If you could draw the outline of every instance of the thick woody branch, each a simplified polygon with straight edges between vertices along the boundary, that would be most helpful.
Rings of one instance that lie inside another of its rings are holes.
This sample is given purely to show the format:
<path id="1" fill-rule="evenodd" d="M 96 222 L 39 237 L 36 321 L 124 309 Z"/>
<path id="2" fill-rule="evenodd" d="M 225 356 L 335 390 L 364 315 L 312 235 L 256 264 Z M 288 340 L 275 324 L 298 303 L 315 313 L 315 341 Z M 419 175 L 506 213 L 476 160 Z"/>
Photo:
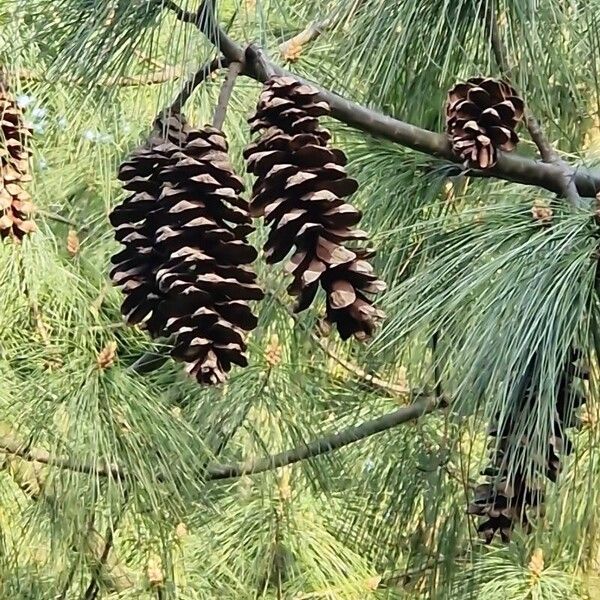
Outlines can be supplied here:
<path id="1" fill-rule="evenodd" d="M 443 401 L 432 398 L 423 398 L 410 405 L 399 409 L 391 413 L 338 433 L 318 439 L 293 449 L 268 457 L 260 459 L 254 459 L 233 465 L 212 465 L 209 469 L 208 480 L 217 480 L 238 477 L 250 474 L 255 474 L 274 469 L 331 452 L 371 436 L 393 428 L 406 422 L 414 420 L 444 405 Z"/>
<path id="2" fill-rule="evenodd" d="M 332 117 L 366 133 L 459 165 L 463 162 L 452 150 L 450 143 L 445 135 L 426 130 L 362 106 L 311 82 L 310 83 L 319 89 L 321 99 L 327 101 L 331 108 Z M 557 194 L 563 194 L 566 171 L 558 164 L 540 162 L 514 154 L 501 154 L 495 167 L 484 171 L 469 171 L 469 175 L 480 177 L 493 177 L 512 182 L 544 188 Z M 201 31 L 216 45 L 229 61 L 241 61 L 246 55 L 246 64 L 243 74 L 263 83 L 270 74 L 300 78 L 294 75 L 267 59 L 262 52 L 251 46 L 246 51 L 220 28 L 216 22 L 210 21 L 209 16 L 214 16 L 214 11 L 208 5 L 203 13 L 207 16 L 202 22 Z M 580 196 L 591 198 L 600 190 L 600 171 L 588 169 L 580 166 L 576 168 L 567 165 L 569 181 L 572 181 Z M 188 19 L 181 19 L 187 22 L 197 23 Z"/>
<path id="3" fill-rule="evenodd" d="M 207 481 L 239 477 L 243 475 L 260 473 L 328 453 L 416 419 L 446 405 L 445 400 L 431 397 L 422 397 L 410 405 L 405 406 L 388 414 L 333 434 L 327 435 L 300 446 L 275 455 L 257 459 L 251 459 L 240 463 L 230 464 L 209 463 L 205 476 Z M 27 447 L 11 436 L 0 436 L 0 452 L 32 462 L 44 464 L 84 474 L 127 480 L 129 476 L 123 467 L 115 464 L 89 463 L 65 457 L 54 456 L 44 449 Z M 158 472 L 155 476 L 157 481 L 164 481 L 164 475 Z"/>

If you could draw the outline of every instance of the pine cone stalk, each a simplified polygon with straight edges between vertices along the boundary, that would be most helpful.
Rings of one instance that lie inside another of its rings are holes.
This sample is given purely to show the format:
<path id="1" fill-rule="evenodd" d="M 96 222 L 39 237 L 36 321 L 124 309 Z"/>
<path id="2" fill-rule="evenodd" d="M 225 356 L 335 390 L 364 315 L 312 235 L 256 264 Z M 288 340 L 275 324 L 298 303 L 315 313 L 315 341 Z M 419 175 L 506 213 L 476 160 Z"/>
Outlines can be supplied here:
<path id="1" fill-rule="evenodd" d="M 27 148 L 27 140 L 31 133 L 31 129 L 24 123 L 23 114 L 9 90 L 0 72 L 0 239 L 11 238 L 19 243 L 26 235 L 35 231 L 36 227 L 30 216 L 33 211 L 33 205 L 29 194 L 22 186 L 32 180 L 29 170 L 29 162 L 30 152 Z"/>
<path id="2" fill-rule="evenodd" d="M 446 127 L 454 152 L 460 156 L 468 166 L 483 169 L 491 168 L 497 163 L 498 150 L 513 151 L 519 141 L 515 129 L 523 118 L 524 104 L 514 88 L 507 83 L 489 78 L 481 78 L 477 77 L 456 85 L 449 91 L 446 106 Z"/>
<path id="3" fill-rule="evenodd" d="M 120 176 L 125 182 L 124 188 L 134 192 L 128 203 L 136 208 L 130 213 L 118 206 L 111 218 L 118 238 L 127 247 L 114 258 L 113 281 L 122 287 L 126 295 L 122 310 L 128 322 L 145 327 L 153 337 L 167 337 L 173 341 L 172 357 L 185 363 L 187 371 L 201 383 L 216 384 L 224 381 L 233 364 L 247 365 L 245 334 L 256 326 L 257 320 L 250 308 L 249 301 L 262 299 L 263 293 L 256 283 L 256 275 L 249 266 L 256 257 L 256 250 L 249 245 L 247 237 L 253 230 L 247 202 L 240 196 L 244 188 L 242 180 L 235 174 L 227 154 L 228 146 L 225 136 L 220 130 L 208 125 L 198 131 L 180 123 L 179 127 L 168 129 L 167 142 L 151 144 L 122 166 Z"/>
<path id="4" fill-rule="evenodd" d="M 355 228 L 361 218 L 361 213 L 344 199 L 357 191 L 358 183 L 349 177 L 344 167 L 347 161 L 343 151 L 329 147 L 330 133 L 319 125 L 319 117 L 330 114 L 330 106 L 318 98 L 318 90 L 289 77 L 272 77 L 266 82 L 258 102 L 256 113 L 250 120 L 252 133 L 261 132 L 256 142 L 249 145 L 244 152 L 248 170 L 257 177 L 253 190 L 250 210 L 253 217 L 263 217 L 270 230 L 264 248 L 267 263 L 277 263 L 292 255 L 285 268 L 294 277 L 287 291 L 298 298 L 295 311 L 300 312 L 310 306 L 320 286 L 326 293 L 326 317 L 328 322 L 336 325 L 343 340 L 353 336 L 362 340 L 371 336 L 384 314 L 373 305 L 372 297 L 386 288 L 384 282 L 377 278 L 368 260 L 374 253 L 364 248 L 350 246 L 368 237 L 366 232 Z"/>

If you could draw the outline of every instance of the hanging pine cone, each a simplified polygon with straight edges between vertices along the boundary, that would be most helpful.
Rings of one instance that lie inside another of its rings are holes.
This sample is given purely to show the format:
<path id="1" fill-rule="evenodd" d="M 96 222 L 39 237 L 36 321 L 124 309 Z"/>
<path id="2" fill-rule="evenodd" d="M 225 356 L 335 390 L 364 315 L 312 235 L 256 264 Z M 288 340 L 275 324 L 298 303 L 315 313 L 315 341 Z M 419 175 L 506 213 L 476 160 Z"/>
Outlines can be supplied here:
<path id="1" fill-rule="evenodd" d="M 146 321 L 156 308 L 159 298 L 156 282 L 156 273 L 161 263 L 161 257 L 154 249 L 155 233 L 155 225 L 147 219 L 148 214 L 156 209 L 161 191 L 161 171 L 173 161 L 173 155 L 180 150 L 185 141 L 190 130 L 180 116 L 173 116 L 164 120 L 158 120 L 147 143 L 133 151 L 132 155 L 119 168 L 118 178 L 123 182 L 123 189 L 131 193 L 121 204 L 114 208 L 109 218 L 114 228 L 115 239 L 126 247 L 111 258 L 114 266 L 110 273 L 113 283 L 121 288 L 125 298 L 122 307 L 122 312 L 127 323 L 133 325 Z"/>
<path id="2" fill-rule="evenodd" d="M 199 131 L 171 120 L 167 143 L 153 143 L 137 152 L 121 169 L 120 175 L 134 195 L 123 204 L 113 221 L 119 241 L 127 246 L 114 260 L 113 280 L 123 287 L 127 296 L 122 309 L 129 323 L 141 323 L 154 337 L 170 337 L 174 344 L 171 356 L 186 363 L 186 370 L 200 382 L 214 384 L 224 381 L 233 364 L 247 365 L 245 334 L 256 326 L 256 320 L 247 301 L 261 299 L 264 295 L 256 283 L 256 275 L 248 266 L 256 257 L 256 251 L 247 243 L 247 236 L 253 230 L 247 204 L 239 195 L 244 187 L 240 178 L 235 175 L 227 154 L 228 147 L 223 132 L 208 126 Z"/>
<path id="3" fill-rule="evenodd" d="M 0 74 L 0 239 L 10 237 L 20 242 L 24 236 L 35 231 L 36 227 L 30 217 L 33 209 L 30 196 L 22 185 L 32 180 L 29 171 L 29 152 L 26 145 L 27 139 L 31 134 L 31 129 L 24 124 L 22 112 L 9 91 Z"/>
<path id="4" fill-rule="evenodd" d="M 469 166 L 482 169 L 491 168 L 496 164 L 498 150 L 509 151 L 513 150 L 518 142 L 518 137 L 515 130 L 523 117 L 524 103 L 515 90 L 507 83 L 489 78 L 471 78 L 466 82 L 455 85 L 449 92 L 446 107 L 446 120 L 447 132 L 450 137 L 453 149 Z"/>
<path id="5" fill-rule="evenodd" d="M 252 195 L 251 214 L 255 217 L 263 216 L 270 229 L 264 249 L 267 262 L 276 263 L 291 255 L 285 269 L 294 276 L 288 292 L 297 297 L 296 313 L 310 307 L 320 285 L 326 293 L 326 316 L 329 323 L 335 323 L 343 340 L 354 335 L 358 339 L 365 339 L 371 336 L 383 313 L 374 307 L 371 297 L 385 289 L 385 284 L 376 277 L 368 260 L 374 253 L 362 248 L 349 248 L 346 243 L 367 239 L 366 232 L 354 228 L 360 221 L 361 213 L 343 199 L 357 191 L 358 183 L 349 177 L 345 171 L 346 157 L 342 151 L 329 148 L 330 133 L 319 125 L 319 117 L 330 114 L 328 103 L 318 100 L 318 90 L 289 77 L 273 77 L 266 83 L 259 100 L 256 113 L 250 120 L 252 133 L 263 130 L 258 140 L 247 147 L 244 154 L 249 171 L 257 176 Z"/>
<path id="6" fill-rule="evenodd" d="M 501 477 L 495 472 L 491 482 L 482 484 L 475 489 L 474 498 L 468 510 L 469 514 L 485 518 L 476 529 L 488 545 L 495 537 L 498 533 L 504 543 L 509 542 L 515 525 L 519 523 L 525 531 L 530 531 L 531 525 L 527 514 L 528 508 L 539 506 L 542 500 L 541 492 L 530 488 L 523 473 L 517 472 L 509 476 L 505 473 Z"/>
<path id="7" fill-rule="evenodd" d="M 562 467 L 564 457 L 572 452 L 572 444 L 566 435 L 566 429 L 575 424 L 576 409 L 584 403 L 585 397 L 576 389 L 577 379 L 586 379 L 588 375 L 586 368 L 580 365 L 582 355 L 576 348 L 570 348 L 557 382 L 554 417 L 545 452 L 541 464 L 533 464 L 526 470 L 522 463 L 529 456 L 526 450 L 530 443 L 519 431 L 519 424 L 531 413 L 539 399 L 540 391 L 534 379 L 535 356 L 532 360 L 523 378 L 519 403 L 512 407 L 512 412 L 490 428 L 489 435 L 497 439 L 498 443 L 492 443 L 493 464 L 482 473 L 489 481 L 477 487 L 474 500 L 468 509 L 468 513 L 486 518 L 478 527 L 478 531 L 488 544 L 498 532 L 503 542 L 508 542 L 514 526 L 519 525 L 526 531 L 531 529 L 528 513 L 543 508 L 543 493 L 535 481 L 546 477 L 555 483 Z"/>
<path id="8" fill-rule="evenodd" d="M 156 233 L 156 250 L 166 258 L 157 274 L 161 300 L 157 311 L 158 327 L 166 319 L 165 333 L 175 336 L 174 358 L 187 362 L 187 370 L 201 382 L 215 384 L 223 381 L 232 364 L 247 366 L 245 333 L 255 328 L 257 321 L 247 301 L 263 299 L 263 292 L 256 283 L 256 274 L 248 265 L 256 259 L 257 251 L 247 242 L 247 236 L 253 231 L 247 203 L 240 195 L 244 189 L 243 181 L 235 174 L 227 154 L 228 147 L 224 133 L 207 125 L 201 131 L 191 133 L 183 150 L 176 154 L 177 163 L 162 170 L 164 183 L 158 207 L 151 217 L 158 226 Z M 153 317 L 150 325 L 155 328 L 157 324 Z"/>

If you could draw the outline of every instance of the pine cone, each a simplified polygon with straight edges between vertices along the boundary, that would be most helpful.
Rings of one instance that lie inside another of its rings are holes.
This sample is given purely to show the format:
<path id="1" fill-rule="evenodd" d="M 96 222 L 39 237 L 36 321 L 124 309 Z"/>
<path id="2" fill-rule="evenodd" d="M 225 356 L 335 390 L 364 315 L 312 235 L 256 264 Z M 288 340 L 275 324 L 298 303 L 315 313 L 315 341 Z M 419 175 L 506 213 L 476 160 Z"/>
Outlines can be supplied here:
<path id="1" fill-rule="evenodd" d="M 541 508 L 543 504 L 543 493 L 529 482 L 540 481 L 545 475 L 552 483 L 556 481 L 563 465 L 563 459 L 572 452 L 572 443 L 566 435 L 566 429 L 574 425 L 576 410 L 585 401 L 585 397 L 575 388 L 576 378 L 588 378 L 587 368 L 578 364 L 582 360 L 581 351 L 572 347 L 566 357 L 557 384 L 555 414 L 545 452 L 540 463 L 531 465 L 531 474 L 519 466 L 528 455 L 526 449 L 531 441 L 519 434 L 520 425 L 539 400 L 540 392 L 533 378 L 536 359 L 534 355 L 521 383 L 520 401 L 512 408 L 512 412 L 490 427 L 489 435 L 498 438 L 498 444 L 493 444 L 493 465 L 483 472 L 490 480 L 477 488 L 474 501 L 469 508 L 468 513 L 488 518 L 477 527 L 487 543 L 491 542 L 498 531 L 504 543 L 509 540 L 511 531 L 518 523 L 526 530 L 530 530 L 530 523 L 526 513 L 531 509 Z M 512 461 L 517 467 L 511 466 Z"/>
<path id="2" fill-rule="evenodd" d="M 477 528 L 478 533 L 482 535 L 486 543 L 491 543 L 496 534 L 500 534 L 501 540 L 505 543 L 509 542 L 513 528 L 518 522 L 527 532 L 531 527 L 527 514 L 528 507 L 540 505 L 541 501 L 541 493 L 528 487 L 524 477 L 521 473 L 515 473 L 509 479 L 506 475 L 492 482 L 480 485 L 476 488 L 474 500 L 469 507 L 467 513 L 486 518 Z"/>
<path id="3" fill-rule="evenodd" d="M 26 234 L 34 232 L 36 228 L 29 215 L 34 211 L 30 196 L 22 186 L 32 180 L 29 170 L 29 159 L 30 153 L 26 146 L 27 139 L 31 134 L 31 129 L 24 124 L 22 112 L 4 83 L 0 74 L 0 240 L 10 236 L 17 241 L 21 241 Z"/>
<path id="4" fill-rule="evenodd" d="M 253 230 L 247 202 L 238 195 L 244 190 L 243 182 L 234 172 L 227 154 L 228 147 L 224 133 L 207 125 L 200 131 L 191 133 L 183 150 L 175 155 L 177 163 L 162 170 L 164 183 L 158 207 L 151 217 L 158 226 L 156 233 L 156 251 L 166 258 L 156 276 L 161 298 L 156 314 L 151 320 L 151 327 L 164 329 L 167 335 L 175 335 L 174 357 L 187 363 L 187 371 L 204 383 L 221 383 L 233 364 L 247 366 L 245 333 L 255 328 L 257 321 L 247 301 L 263 299 L 264 294 L 256 282 L 256 275 L 249 266 L 258 254 L 246 239 Z"/>
<path id="5" fill-rule="evenodd" d="M 114 230 L 116 240 L 126 247 L 111 258 L 111 262 L 115 265 L 109 274 L 113 283 L 121 288 L 125 298 L 121 309 L 127 324 L 134 325 L 146 321 L 156 308 L 159 298 L 155 277 L 160 264 L 161 257 L 154 251 L 155 224 L 147 219 L 148 214 L 157 208 L 161 189 L 161 170 L 173 162 L 173 155 L 180 150 L 185 141 L 190 129 L 178 115 L 164 120 L 158 120 L 147 143 L 133 151 L 132 155 L 120 166 L 118 177 L 123 183 L 123 188 L 132 194 L 113 210 L 109 218 Z"/>
<path id="6" fill-rule="evenodd" d="M 471 78 L 466 82 L 455 85 L 449 92 L 446 107 L 446 120 L 447 132 L 450 137 L 453 149 L 469 166 L 482 169 L 491 168 L 497 163 L 497 150 L 512 151 L 519 141 L 515 129 L 523 117 L 524 103 L 515 90 L 507 83 L 489 78 Z"/>
<path id="7" fill-rule="evenodd" d="M 112 216 L 118 238 L 127 247 L 114 260 L 113 279 L 128 295 L 123 305 L 123 311 L 129 323 L 140 323 L 155 337 L 169 337 L 174 340 L 173 357 L 186 363 L 186 370 L 200 382 L 215 384 L 224 381 L 233 363 L 243 366 L 247 364 L 245 334 L 256 326 L 256 321 L 247 301 L 261 299 L 264 295 L 256 283 L 256 275 L 247 265 L 256 258 L 256 250 L 246 242 L 248 234 L 253 230 L 247 204 L 239 195 L 243 190 L 242 180 L 235 175 L 227 154 L 228 147 L 223 132 L 208 126 L 199 131 L 172 120 L 169 124 L 167 143 L 151 143 L 122 166 L 120 174 L 127 189 L 136 192 Z"/>
<path id="8" fill-rule="evenodd" d="M 366 232 L 354 228 L 360 220 L 362 214 L 343 199 L 358 190 L 358 182 L 348 177 L 345 169 L 346 157 L 342 151 L 329 148 L 330 133 L 319 126 L 319 117 L 330 114 L 328 103 L 317 100 L 318 90 L 289 77 L 274 77 L 266 83 L 259 100 L 256 113 L 249 121 L 253 133 L 263 130 L 258 140 L 247 147 L 244 154 L 250 172 L 257 176 L 252 195 L 251 214 L 255 217 L 263 216 L 270 229 L 264 249 L 267 262 L 276 263 L 293 253 L 285 268 L 294 276 L 288 291 L 299 299 L 294 311 L 299 312 L 311 306 L 320 284 L 326 294 L 326 313 L 328 322 L 336 324 L 342 340 L 354 336 L 362 340 L 370 337 L 384 314 L 373 306 L 371 296 L 385 289 L 385 284 L 376 277 L 368 260 L 374 254 L 363 248 L 351 249 L 345 244 L 368 238 Z"/>

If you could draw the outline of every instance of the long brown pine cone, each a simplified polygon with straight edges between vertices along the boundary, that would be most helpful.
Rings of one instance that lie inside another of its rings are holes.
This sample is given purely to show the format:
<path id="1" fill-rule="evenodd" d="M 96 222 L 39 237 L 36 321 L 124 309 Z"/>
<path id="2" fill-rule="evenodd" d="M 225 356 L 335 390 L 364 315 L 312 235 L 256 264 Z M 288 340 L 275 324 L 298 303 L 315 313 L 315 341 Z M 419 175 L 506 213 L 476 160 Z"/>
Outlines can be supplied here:
<path id="1" fill-rule="evenodd" d="M 354 228 L 361 220 L 361 213 L 343 199 L 358 190 L 358 182 L 348 177 L 345 169 L 346 157 L 342 151 L 328 147 L 331 134 L 319 125 L 319 117 L 330 114 L 328 103 L 317 100 L 318 90 L 289 77 L 273 77 L 266 83 L 260 96 L 255 115 L 250 120 L 252 133 L 262 131 L 258 140 L 247 147 L 244 153 L 249 171 L 257 176 L 252 195 L 251 212 L 254 217 L 263 216 L 270 229 L 264 248 L 267 263 L 277 263 L 292 254 L 285 268 L 294 276 L 288 292 L 297 297 L 296 313 L 310 307 L 320 285 L 326 293 L 326 317 L 328 322 L 336 325 L 342 339 L 354 336 L 358 339 L 370 338 L 384 314 L 373 306 L 372 296 L 386 289 L 384 282 L 377 278 L 368 260 L 374 253 L 364 248 L 349 248 L 346 243 L 368 239 L 366 232 Z"/>
<path id="2" fill-rule="evenodd" d="M 484 518 L 477 529 L 487 543 L 491 543 L 498 532 L 504 542 L 509 542 L 513 528 L 518 524 L 526 531 L 532 529 L 528 513 L 543 508 L 544 495 L 541 489 L 541 480 L 545 477 L 552 482 L 556 482 L 566 456 L 572 452 L 572 444 L 564 431 L 575 423 L 575 411 L 585 402 L 585 398 L 576 387 L 576 379 L 588 379 L 587 367 L 581 365 L 582 355 L 578 349 L 571 347 L 565 360 L 556 388 L 556 404 L 552 426 L 548 439 L 545 453 L 540 463 L 530 464 L 528 472 L 520 465 L 528 454 L 526 449 L 530 443 L 528 439 L 515 433 L 524 416 L 534 410 L 534 404 L 539 401 L 539 390 L 533 379 L 534 357 L 524 378 L 521 399 L 518 406 L 513 407 L 513 415 L 504 417 L 501 423 L 493 425 L 488 433 L 498 440 L 498 445 L 491 443 L 493 459 L 493 464 L 482 473 L 488 477 L 488 481 L 478 486 L 475 491 L 475 497 L 467 512 Z M 510 465 L 511 459 L 517 464 Z"/>
<path id="3" fill-rule="evenodd" d="M 24 124 L 22 112 L 3 80 L 0 73 L 0 239 L 10 237 L 16 241 L 21 241 L 26 235 L 35 231 L 36 227 L 31 218 L 33 207 L 29 193 L 24 189 L 22 185 L 32 180 L 29 170 L 29 162 L 30 152 L 27 148 L 27 140 L 31 134 L 31 129 Z"/>
<path id="4" fill-rule="evenodd" d="M 491 168 L 497 163 L 498 150 L 513 151 L 519 141 L 515 129 L 523 118 L 524 104 L 514 88 L 507 83 L 490 78 L 481 78 L 477 77 L 456 85 L 449 91 L 446 106 L 446 128 L 454 150 L 469 166 L 482 169 Z"/>
<path id="5" fill-rule="evenodd" d="M 183 150 L 175 155 L 176 163 L 164 169 L 162 175 L 164 183 L 158 207 L 149 216 L 156 224 L 156 250 L 166 258 L 156 275 L 162 301 L 150 322 L 150 327 L 163 327 L 167 335 L 175 335 L 174 357 L 187 363 L 186 369 L 201 382 L 215 384 L 224 381 L 232 365 L 247 366 L 245 334 L 257 326 L 257 319 L 250 308 L 249 301 L 262 299 L 264 294 L 256 282 L 256 273 L 249 267 L 258 254 L 246 239 L 253 230 L 247 202 L 240 195 L 244 190 L 243 181 L 235 174 L 227 153 L 228 147 L 225 136 L 220 130 L 207 126 L 200 131 L 192 131 Z"/>
<path id="6" fill-rule="evenodd" d="M 167 142 L 151 144 L 122 166 L 121 173 L 126 188 L 138 195 L 130 216 L 123 208 L 113 223 L 121 241 L 127 245 L 113 270 L 113 279 L 129 293 L 122 307 L 129 323 L 141 323 L 155 337 L 170 337 L 174 340 L 173 357 L 186 363 L 186 370 L 201 383 L 215 384 L 224 381 L 233 364 L 247 365 L 245 333 L 255 327 L 257 321 L 247 301 L 261 299 L 264 295 L 256 283 L 256 275 L 248 266 L 256 257 L 256 250 L 247 243 L 247 236 L 253 230 L 247 202 L 239 196 L 244 187 L 241 179 L 235 175 L 227 154 L 227 143 L 223 132 L 208 126 L 197 131 L 172 120 Z"/>

